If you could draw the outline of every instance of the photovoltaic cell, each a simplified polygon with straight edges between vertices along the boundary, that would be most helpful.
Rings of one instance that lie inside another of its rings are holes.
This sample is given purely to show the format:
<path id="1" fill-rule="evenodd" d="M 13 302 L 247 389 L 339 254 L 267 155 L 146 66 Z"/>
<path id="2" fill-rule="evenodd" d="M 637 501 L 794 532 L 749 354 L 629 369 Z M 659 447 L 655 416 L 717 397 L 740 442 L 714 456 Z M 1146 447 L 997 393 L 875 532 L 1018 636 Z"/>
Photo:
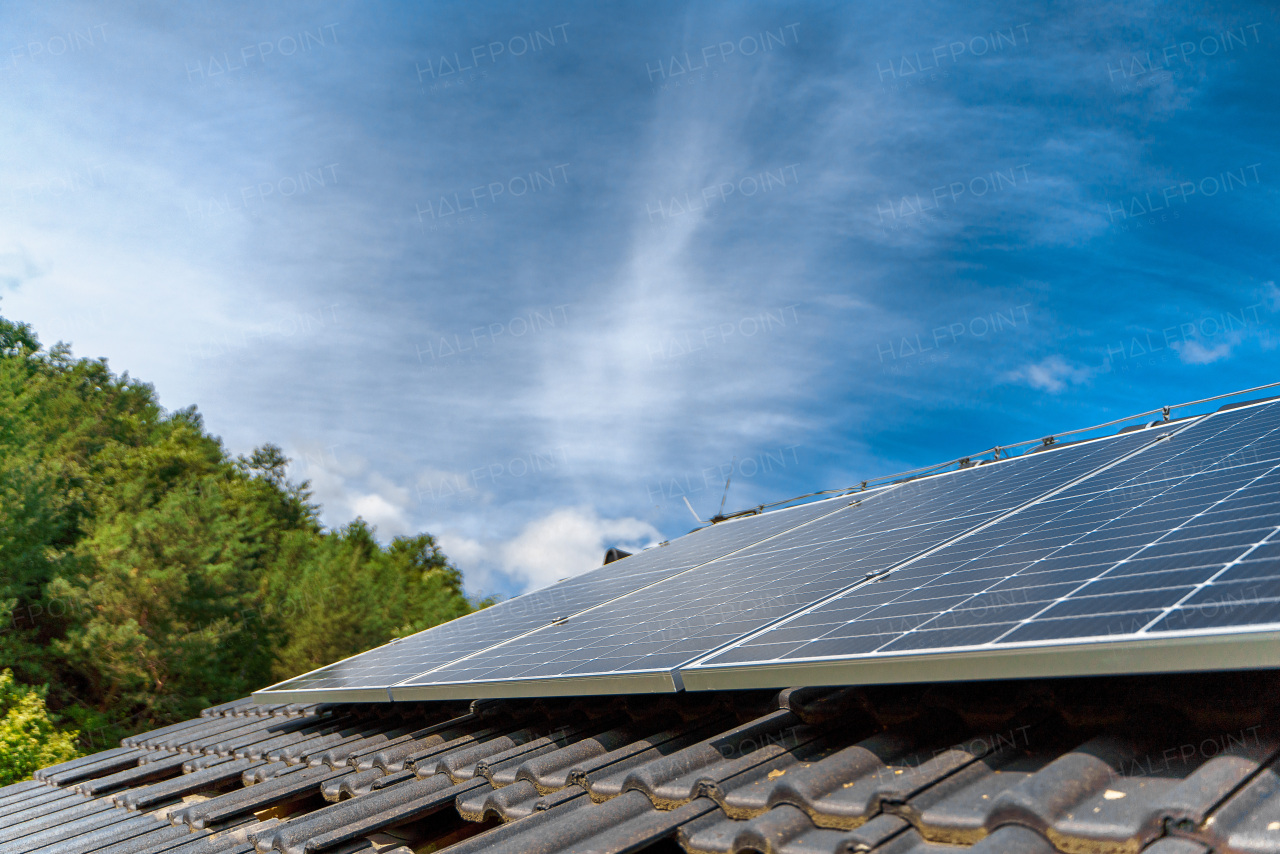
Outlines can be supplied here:
<path id="1" fill-rule="evenodd" d="M 580 677 L 623 679 L 633 675 L 671 672 L 682 664 L 851 585 L 869 574 L 879 573 L 977 527 L 1155 441 L 1154 431 L 1141 431 L 901 484 L 879 497 L 818 518 L 758 544 L 585 611 L 569 619 L 416 676 L 391 689 L 397 700 L 474 694 L 485 685 L 496 685 L 499 693 L 517 681 L 538 680 L 539 691 L 588 691 Z"/>
<path id="2" fill-rule="evenodd" d="M 1142 642 L 1237 632 L 1280 630 L 1280 404 L 1271 402 L 1217 413 L 1099 474 L 884 577 L 830 599 L 682 670 L 687 685 L 702 687 L 723 686 L 725 675 L 751 668 L 758 683 L 774 680 L 787 685 L 788 665 L 846 662 L 848 680 L 857 681 L 857 664 L 888 659 L 905 666 L 915 656 L 998 651 L 1081 643 Z"/>
<path id="3" fill-rule="evenodd" d="M 257 693 L 267 699 L 289 692 L 301 700 L 308 691 L 336 697 L 336 692 L 382 691 L 403 680 L 629 592 L 754 543 L 843 507 L 843 502 L 828 500 L 736 519 L 692 532 L 663 546 L 651 548 L 591 571 L 289 680 Z M 874 490 L 870 498 L 884 490 Z"/>

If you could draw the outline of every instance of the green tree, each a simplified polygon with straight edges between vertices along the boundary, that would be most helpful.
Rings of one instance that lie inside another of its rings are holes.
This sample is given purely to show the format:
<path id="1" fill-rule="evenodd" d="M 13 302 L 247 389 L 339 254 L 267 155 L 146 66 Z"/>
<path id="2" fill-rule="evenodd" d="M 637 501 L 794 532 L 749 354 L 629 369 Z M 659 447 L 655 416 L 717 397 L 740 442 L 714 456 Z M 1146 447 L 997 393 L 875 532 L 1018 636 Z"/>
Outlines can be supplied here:
<path id="1" fill-rule="evenodd" d="M 380 547 L 368 525 L 359 518 L 342 529 L 297 540 L 277 568 L 269 600 L 275 604 L 269 614 L 291 625 L 287 642 L 277 651 L 273 674 L 276 679 L 286 678 L 469 613 L 476 606 L 463 595 L 461 573 L 449 563 L 430 534 L 396 538 L 386 549 Z"/>
<path id="2" fill-rule="evenodd" d="M 52 685 L 45 696 L 50 708 L 77 724 L 97 746 L 125 732 L 183 719 L 206 705 L 232 699 L 264 685 L 470 612 L 477 606 L 463 593 L 461 577 L 428 534 L 399 538 L 383 548 L 363 520 L 326 532 L 305 484 L 287 480 L 288 459 L 279 447 L 267 443 L 245 457 L 232 457 L 193 407 L 165 412 L 150 385 L 111 372 L 104 360 L 75 359 L 64 344 L 44 351 L 30 327 L 0 318 L 0 621 L 0 664 L 13 669 L 17 683 Z"/>
<path id="3" fill-rule="evenodd" d="M 0 670 L 0 787 L 26 779 L 37 769 L 80 756 L 75 744 L 77 733 L 59 731 L 44 702 L 44 690 L 17 684 L 10 669 Z"/>

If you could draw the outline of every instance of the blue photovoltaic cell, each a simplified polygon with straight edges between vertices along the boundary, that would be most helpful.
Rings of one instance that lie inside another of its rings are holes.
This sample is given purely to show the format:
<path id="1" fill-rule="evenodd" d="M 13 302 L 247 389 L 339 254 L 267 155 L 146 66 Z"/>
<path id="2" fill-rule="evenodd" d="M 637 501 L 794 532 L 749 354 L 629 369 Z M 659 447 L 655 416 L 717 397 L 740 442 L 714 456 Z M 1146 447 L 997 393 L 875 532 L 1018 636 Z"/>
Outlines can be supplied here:
<path id="1" fill-rule="evenodd" d="M 371 688 L 386 687 L 589 607 L 594 606 L 836 510 L 846 504 L 836 499 L 735 519 L 695 531 L 664 546 L 651 548 L 587 573 L 569 579 L 278 684 L 261 692 Z"/>
<path id="2" fill-rule="evenodd" d="M 971 651 L 1067 642 L 1153 639 L 1236 628 L 1275 629 L 1280 616 L 1280 404 L 1273 403 L 1221 411 L 1117 465 L 881 579 L 867 583 L 686 668 L 686 672 L 732 666 L 878 658 L 923 653 Z"/>
<path id="3" fill-rule="evenodd" d="M 665 672 L 853 584 L 870 573 L 878 573 L 964 533 L 1155 441 L 1155 431 L 1140 431 L 905 483 L 872 500 L 815 520 L 752 547 L 701 566 L 519 638 L 408 680 L 400 686 L 415 689 L 411 696 L 430 696 L 423 688 L 518 680 Z"/>

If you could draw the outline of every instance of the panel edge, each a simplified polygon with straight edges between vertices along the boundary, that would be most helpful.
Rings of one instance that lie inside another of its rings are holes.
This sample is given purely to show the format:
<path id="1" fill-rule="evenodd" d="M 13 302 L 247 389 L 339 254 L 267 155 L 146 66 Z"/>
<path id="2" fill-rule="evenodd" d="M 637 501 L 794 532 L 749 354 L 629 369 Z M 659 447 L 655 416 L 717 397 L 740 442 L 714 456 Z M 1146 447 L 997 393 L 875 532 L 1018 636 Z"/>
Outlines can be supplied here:
<path id="1" fill-rule="evenodd" d="M 387 703 L 391 701 L 386 687 L 378 688 L 314 689 L 291 689 L 276 691 L 267 688 L 252 693 L 250 697 L 253 702 L 261 704 L 296 703 L 304 704 L 338 702 L 376 702 Z"/>
<path id="2" fill-rule="evenodd" d="M 481 681 L 431 685 L 394 686 L 390 689 L 393 701 L 480 699 L 498 699 L 648 693 L 674 693 L 679 690 L 672 672 L 656 671 L 629 675 L 586 676 L 540 679 L 526 679 L 485 682 Z"/>
<path id="3" fill-rule="evenodd" d="M 1280 666 L 1280 630 L 1242 634 L 1170 638 L 940 653 L 854 660 L 691 667 L 679 671 L 686 689 L 692 691 L 789 687 L 795 685 L 857 685 L 1105 675 L 1255 669 Z"/>

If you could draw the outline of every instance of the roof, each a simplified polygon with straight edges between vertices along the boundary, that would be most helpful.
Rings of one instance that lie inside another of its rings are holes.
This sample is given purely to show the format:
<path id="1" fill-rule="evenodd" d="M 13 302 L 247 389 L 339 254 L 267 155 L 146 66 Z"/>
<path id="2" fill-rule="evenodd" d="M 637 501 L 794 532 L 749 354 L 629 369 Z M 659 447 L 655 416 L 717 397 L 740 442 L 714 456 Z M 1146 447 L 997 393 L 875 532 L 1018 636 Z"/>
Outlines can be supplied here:
<path id="1" fill-rule="evenodd" d="M 124 740 L 121 747 L 39 771 L 36 779 L 0 789 L 0 848 L 7 854 L 173 854 L 352 852 L 653 852 L 807 854 L 822 852 L 1025 854 L 1186 854 L 1280 852 L 1280 734 L 1273 708 L 1280 679 L 1270 671 L 979 683 L 503 701 L 267 706 L 244 700 L 208 709 L 201 717 Z"/>
<path id="2" fill-rule="evenodd" d="M 374 689 L 375 702 L 345 696 L 299 704 L 246 699 L 207 709 L 201 717 L 123 740 L 121 747 L 42 770 L 32 780 L 0 789 L 1 854 L 358 854 L 625 852 L 712 854 L 855 852 L 890 854 L 1280 854 L 1280 670 L 1226 671 L 1223 657 L 1182 655 L 1176 665 L 1187 672 L 1030 680 L 1005 667 L 996 681 L 903 684 L 905 674 L 886 663 L 887 684 L 839 687 L 473 700 L 405 698 Z M 1266 668 L 1272 648 L 1234 666 Z M 929 678 L 957 680 L 966 675 L 945 664 Z M 480 694 L 473 679 L 458 688 L 469 698 Z M 802 673 L 808 682 L 826 681 L 827 673 Z"/>

